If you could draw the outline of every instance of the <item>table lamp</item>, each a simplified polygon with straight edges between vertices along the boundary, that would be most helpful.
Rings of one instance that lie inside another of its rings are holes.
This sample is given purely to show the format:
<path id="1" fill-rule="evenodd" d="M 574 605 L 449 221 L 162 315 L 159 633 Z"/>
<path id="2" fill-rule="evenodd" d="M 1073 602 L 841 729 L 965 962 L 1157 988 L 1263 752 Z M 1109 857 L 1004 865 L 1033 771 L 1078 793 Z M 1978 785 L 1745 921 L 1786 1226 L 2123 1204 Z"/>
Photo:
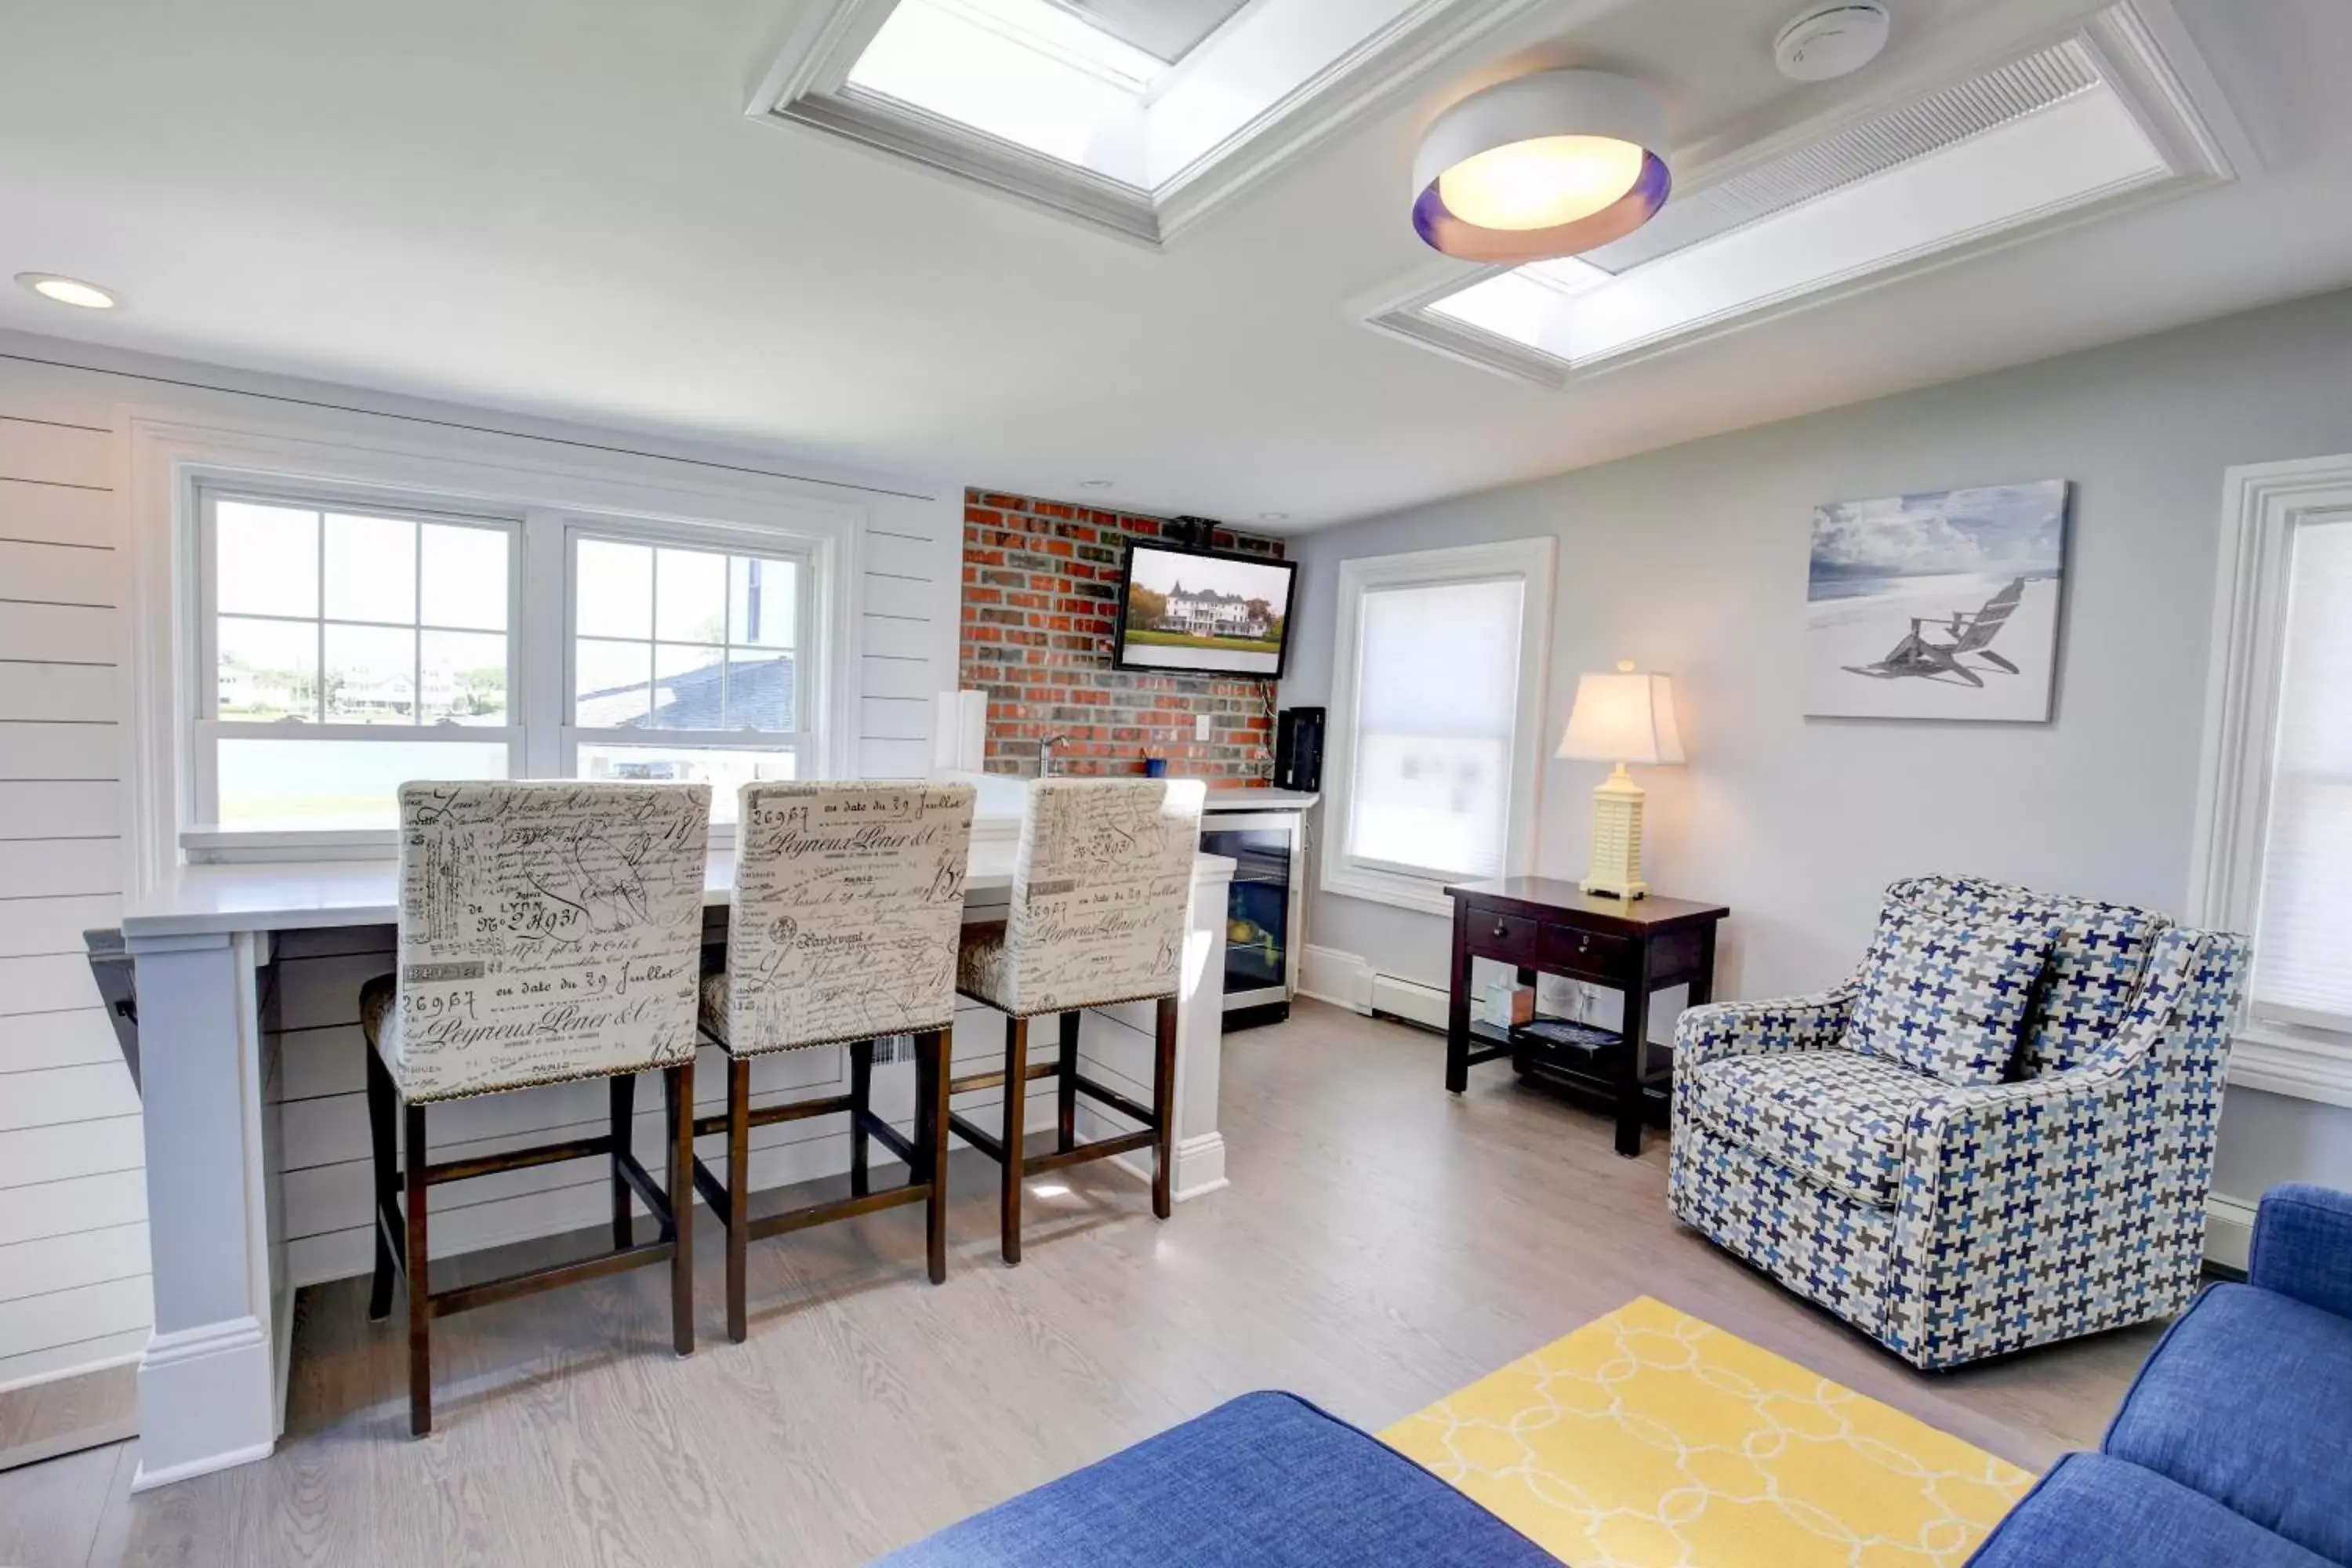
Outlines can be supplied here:
<path id="1" fill-rule="evenodd" d="M 1681 763 L 1685 759 L 1676 726 L 1669 677 L 1660 673 L 1637 673 L 1632 660 L 1619 660 L 1615 673 L 1582 673 L 1568 727 L 1556 753 L 1560 759 L 1612 762 L 1615 769 L 1594 791 L 1595 809 L 1590 872 L 1580 884 L 1585 892 L 1629 900 L 1643 897 L 1648 888 L 1641 879 L 1644 792 L 1627 773 L 1626 763 Z"/>

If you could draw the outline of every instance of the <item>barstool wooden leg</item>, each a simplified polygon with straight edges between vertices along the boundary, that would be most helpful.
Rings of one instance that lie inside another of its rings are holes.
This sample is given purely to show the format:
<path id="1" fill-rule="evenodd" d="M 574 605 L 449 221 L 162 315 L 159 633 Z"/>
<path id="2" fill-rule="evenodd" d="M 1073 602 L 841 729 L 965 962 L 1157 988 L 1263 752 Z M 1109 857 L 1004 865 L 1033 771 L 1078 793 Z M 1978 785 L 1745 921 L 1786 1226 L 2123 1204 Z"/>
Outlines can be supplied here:
<path id="1" fill-rule="evenodd" d="M 630 1149 L 634 1115 L 635 1075 L 621 1074 L 609 1079 L 610 1131 L 614 1146 L 611 1168 L 614 1247 L 625 1247 L 632 1244 L 634 1234 L 631 1188 L 621 1172 L 620 1156 Z"/>
<path id="2" fill-rule="evenodd" d="M 1006 1026 L 1005 1076 L 1003 1090 L 1001 1192 L 1001 1254 L 1006 1266 L 1017 1266 L 1021 1260 L 1021 1215 L 1024 1156 L 1024 1122 L 1027 1073 L 1028 1018 L 1007 1016 Z"/>
<path id="3" fill-rule="evenodd" d="M 431 1429 L 431 1380 L 429 1270 L 427 1240 L 428 1156 L 425 1107 L 420 1103 L 404 1107 L 404 1149 L 410 1419 L 412 1436 L 425 1436 Z"/>
<path id="4" fill-rule="evenodd" d="M 1162 997 L 1158 1004 L 1152 1105 L 1156 1132 L 1152 1203 L 1155 1215 L 1163 1220 L 1171 1216 L 1172 1203 L 1172 1163 L 1174 1149 L 1174 1099 L 1178 1006 L 1175 996 Z"/>
<path id="5" fill-rule="evenodd" d="M 851 1112 L 850 1117 L 850 1184 L 853 1196 L 866 1196 L 870 1191 L 869 1166 L 869 1140 L 866 1121 L 869 1113 L 873 1059 L 873 1040 L 856 1041 L 849 1046 Z"/>
<path id="6" fill-rule="evenodd" d="M 366 1046 L 366 1086 L 373 1159 L 373 1178 L 369 1225 L 374 1242 L 374 1262 L 368 1315 L 370 1321 L 380 1322 L 389 1318 L 396 1264 L 387 1226 L 399 1208 L 399 1181 L 395 1146 L 398 1131 L 398 1099 L 390 1075 L 372 1043 Z"/>
<path id="7" fill-rule="evenodd" d="M 747 1057 L 729 1056 L 727 1158 L 729 1162 L 727 1244 L 727 1313 L 729 1338 L 739 1344 L 747 1339 L 747 1268 L 751 1061 Z"/>
<path id="8" fill-rule="evenodd" d="M 939 1029 L 918 1037 L 919 1079 L 926 1107 L 920 1118 L 930 1189 L 927 1201 L 927 1246 L 929 1279 L 935 1284 L 944 1283 L 947 1268 L 948 1153 L 949 1140 L 949 1085 L 951 1076 L 951 1032 Z"/>
<path id="9" fill-rule="evenodd" d="M 677 1356 L 690 1356 L 695 1347 L 692 1280 L 693 1269 L 692 1224 L 695 1198 L 693 1178 L 693 1062 L 690 1058 L 664 1071 L 667 1134 L 667 1194 L 671 1213 L 674 1250 L 671 1261 L 674 1348 Z"/>
<path id="10" fill-rule="evenodd" d="M 1083 1012 L 1073 1010 L 1060 1015 L 1057 1072 L 1057 1150 L 1067 1154 L 1076 1145 L 1076 1115 L 1078 1089 L 1078 1043 Z"/>

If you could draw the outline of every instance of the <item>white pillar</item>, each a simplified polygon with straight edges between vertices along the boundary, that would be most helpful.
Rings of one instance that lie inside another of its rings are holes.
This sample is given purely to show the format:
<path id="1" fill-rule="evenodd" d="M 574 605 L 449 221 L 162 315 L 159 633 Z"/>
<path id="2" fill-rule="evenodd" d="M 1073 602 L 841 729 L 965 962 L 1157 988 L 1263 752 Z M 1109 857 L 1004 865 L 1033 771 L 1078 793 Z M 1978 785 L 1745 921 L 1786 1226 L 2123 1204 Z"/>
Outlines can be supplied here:
<path id="1" fill-rule="evenodd" d="M 1182 992 L 1180 995 L 1175 1094 L 1176 1127 L 1173 1197 L 1181 1202 L 1225 1186 L 1224 1143 L 1217 1123 L 1221 1065 L 1225 942 L 1233 861 L 1222 856 L 1202 856 L 1197 860 L 1188 921 Z"/>
<path id="2" fill-rule="evenodd" d="M 136 1490 L 268 1456 L 278 1434 L 276 1294 L 271 1279 L 256 968 L 266 938 L 249 932 L 129 938 L 126 945 L 135 963 L 155 1329 L 139 1366 L 141 1437 Z"/>

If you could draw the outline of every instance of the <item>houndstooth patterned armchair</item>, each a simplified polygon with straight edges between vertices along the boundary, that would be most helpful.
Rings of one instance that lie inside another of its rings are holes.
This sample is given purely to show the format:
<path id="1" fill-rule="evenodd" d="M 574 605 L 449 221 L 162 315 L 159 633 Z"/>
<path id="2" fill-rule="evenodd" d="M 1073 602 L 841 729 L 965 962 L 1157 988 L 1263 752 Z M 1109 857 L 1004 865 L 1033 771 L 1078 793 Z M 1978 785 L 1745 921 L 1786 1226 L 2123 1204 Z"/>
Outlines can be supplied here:
<path id="1" fill-rule="evenodd" d="M 2199 1271 L 2223 1068 L 2249 949 L 2240 936 L 2180 929 L 2149 912 L 1972 879 L 1930 876 L 1890 887 L 1881 929 L 1904 919 L 2025 922 L 2051 934 L 2004 1081 L 1960 1085 L 1851 1047 L 1850 1026 L 1869 971 L 1817 997 L 1695 1006 L 1677 1029 L 1670 1189 L 1673 1212 L 1715 1241 L 1925 1368 L 1940 1368 L 2171 1314 L 2190 1298 Z"/>

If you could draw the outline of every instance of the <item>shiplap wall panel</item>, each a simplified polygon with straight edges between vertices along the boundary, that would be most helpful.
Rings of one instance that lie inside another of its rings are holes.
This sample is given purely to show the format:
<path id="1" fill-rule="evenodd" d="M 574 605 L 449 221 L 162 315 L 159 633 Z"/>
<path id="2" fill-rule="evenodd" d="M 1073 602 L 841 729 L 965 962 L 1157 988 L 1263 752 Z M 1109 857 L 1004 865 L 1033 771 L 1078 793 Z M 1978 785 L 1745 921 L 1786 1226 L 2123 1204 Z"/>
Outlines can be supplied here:
<path id="1" fill-rule="evenodd" d="M 143 1277 L 148 1273 L 148 1236 L 144 1220 L 51 1236 L 0 1247 L 0 1303 L 63 1289 Z"/>
<path id="2" fill-rule="evenodd" d="M 98 1121 L 33 1127 L 0 1134 L 0 1189 L 112 1171 L 144 1169 L 141 1121 L 135 1113 Z"/>
<path id="3" fill-rule="evenodd" d="M 0 1301 L 0 1368 L 40 1352 L 89 1343 L 135 1331 L 143 1336 L 152 1321 L 152 1300 L 148 1277 L 144 1274 L 78 1287 L 60 1287 L 43 1293 Z M 94 1358 L 76 1358 L 85 1363 Z"/>
<path id="4" fill-rule="evenodd" d="M 111 664 L 117 662 L 117 615 L 110 608 L 76 605 L 16 603 L 0 624 L 0 660 L 16 661 Z"/>
<path id="5" fill-rule="evenodd" d="M 53 1068 L 103 1065 L 121 1061 L 120 1047 L 106 1013 L 94 1005 L 68 1012 L 0 1015 L 0 1095 L 13 1092 L 5 1076 Z"/>
<path id="6" fill-rule="evenodd" d="M 116 837 L 121 828 L 119 792 L 110 784 L 94 787 L 84 782 L 55 781 L 0 781 L 0 837 L 28 837 L 27 829 L 36 829 L 39 837 Z"/>
<path id="7" fill-rule="evenodd" d="M 119 727 L 113 722 L 68 721 L 39 722 L 0 722 L 0 780 L 69 781 L 112 781 L 120 776 Z"/>
<path id="8" fill-rule="evenodd" d="M 120 924 L 121 899 L 111 895 L 95 897 L 0 896 L 0 958 L 7 958 L 83 952 L 81 933 L 88 930 Z"/>
<path id="9" fill-rule="evenodd" d="M 863 658 L 861 681 L 866 700 L 899 699 L 914 700 L 929 705 L 935 702 L 938 691 L 951 688 L 936 684 L 940 679 L 930 660 L 906 657 L 867 656 Z"/>
<path id="10" fill-rule="evenodd" d="M 50 1014 L 101 1005 L 101 1002 L 85 957 L 76 953 L 50 954 L 0 959 L 0 1016 Z"/>
<path id="11" fill-rule="evenodd" d="M 937 632 L 929 620 L 920 616 L 877 611 L 869 608 L 860 620 L 859 650 L 864 655 L 897 657 L 929 660 L 932 657 L 931 646 Z M 943 672 L 951 685 L 954 678 L 952 664 Z"/>
<path id="12" fill-rule="evenodd" d="M 116 712 L 117 670 L 110 667 L 84 664 L 18 661 L 0 664 L 0 721 L 75 721 Z M 0 616 L 12 606 L 0 601 Z"/>
<path id="13" fill-rule="evenodd" d="M 142 1106 L 126 1068 L 119 1059 L 111 1063 L 33 1070 L 10 1075 L 5 1094 L 0 1094 L 0 1133 L 28 1128 L 38 1128 L 138 1115 Z"/>
<path id="14" fill-rule="evenodd" d="M 111 546 L 121 545 L 121 521 L 112 492 L 101 489 L 44 484 L 0 475 L 0 539 L 18 542 Z"/>
<path id="15" fill-rule="evenodd" d="M 143 1172 L 131 1169 L 0 1190 L 0 1247 L 66 1234 L 143 1222 L 147 1217 Z"/>
<path id="16" fill-rule="evenodd" d="M 121 852 L 119 840 L 109 838 L 68 838 L 60 839 L 0 839 L 0 895 L 42 894 L 78 895 L 121 893 L 122 886 Z"/>
<path id="17" fill-rule="evenodd" d="M 117 552 L 109 548 L 75 543 L 34 542 L 0 539 L 0 599 L 21 603 L 112 606 L 127 585 L 117 582 Z"/>
<path id="18" fill-rule="evenodd" d="M 112 405 L 121 395 L 121 380 L 72 367 L 47 364 L 16 357 L 0 357 L 0 416 L 104 431 L 112 423 Z"/>
<path id="19" fill-rule="evenodd" d="M 932 582 L 939 578 L 942 564 L 953 568 L 952 575 L 961 578 L 960 521 L 951 530 L 959 541 L 959 551 L 943 560 L 934 547 L 939 541 L 936 532 L 910 533 L 908 523 L 895 520 L 887 525 L 877 524 L 867 529 L 865 565 L 870 574 L 904 581 Z"/>
<path id="20" fill-rule="evenodd" d="M 19 480 L 61 487 L 110 488 L 111 438 L 109 428 L 0 414 L 0 472 Z"/>

